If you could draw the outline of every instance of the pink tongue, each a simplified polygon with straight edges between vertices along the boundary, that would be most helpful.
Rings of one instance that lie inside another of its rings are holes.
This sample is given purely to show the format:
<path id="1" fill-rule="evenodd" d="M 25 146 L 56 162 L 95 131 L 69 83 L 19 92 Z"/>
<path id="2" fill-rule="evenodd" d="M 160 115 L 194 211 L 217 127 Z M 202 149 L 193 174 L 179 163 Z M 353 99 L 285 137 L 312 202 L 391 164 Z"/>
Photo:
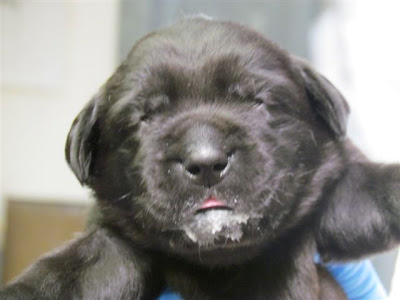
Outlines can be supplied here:
<path id="1" fill-rule="evenodd" d="M 205 209 L 219 207 L 226 207 L 226 204 L 213 197 L 211 197 L 204 201 L 200 208 L 201 209 Z"/>

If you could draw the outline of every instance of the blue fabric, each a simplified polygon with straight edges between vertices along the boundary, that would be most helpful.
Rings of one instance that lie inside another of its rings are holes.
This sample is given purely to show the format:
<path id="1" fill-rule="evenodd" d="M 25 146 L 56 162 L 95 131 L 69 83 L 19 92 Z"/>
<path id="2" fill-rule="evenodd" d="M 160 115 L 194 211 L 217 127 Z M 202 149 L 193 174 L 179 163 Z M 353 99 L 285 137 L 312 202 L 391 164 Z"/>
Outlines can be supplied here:
<path id="1" fill-rule="evenodd" d="M 337 264 L 325 264 L 326 267 L 340 284 L 350 300 L 383 300 L 388 298 L 385 290 L 372 264 L 368 259 L 363 261 L 343 264 L 335 263 Z"/>
<path id="2" fill-rule="evenodd" d="M 332 263 L 324 265 L 331 273 L 342 287 L 350 300 L 383 300 L 387 299 L 387 295 L 379 278 L 372 264 L 369 260 L 360 261 L 360 262 L 342 264 L 338 263 Z M 174 293 L 167 289 L 157 300 L 183 300 L 179 295 Z M 315 258 L 318 262 L 318 257 Z"/>
<path id="3" fill-rule="evenodd" d="M 168 289 L 157 299 L 160 300 L 183 300 L 178 294 L 174 293 Z"/>

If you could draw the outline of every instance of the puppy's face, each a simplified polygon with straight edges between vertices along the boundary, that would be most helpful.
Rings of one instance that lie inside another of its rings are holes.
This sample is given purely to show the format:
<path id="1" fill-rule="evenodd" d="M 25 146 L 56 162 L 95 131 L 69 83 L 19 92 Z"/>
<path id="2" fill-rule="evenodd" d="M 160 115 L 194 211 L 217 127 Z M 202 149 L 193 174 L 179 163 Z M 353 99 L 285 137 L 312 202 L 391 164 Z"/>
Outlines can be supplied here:
<path id="1" fill-rule="evenodd" d="M 322 190 L 340 169 L 336 139 L 343 134 L 340 114 L 347 110 L 343 101 L 329 99 L 320 100 L 313 96 L 316 91 L 306 87 L 305 71 L 284 52 L 255 33 L 238 25 L 196 19 L 184 21 L 168 29 L 154 33 L 137 44 L 127 59 L 75 121 L 67 145 L 67 159 L 82 183 L 87 184 L 95 191 L 103 214 L 103 222 L 122 228 L 123 232 L 137 242 L 208 264 L 222 264 L 249 258 L 271 242 L 277 239 L 289 228 L 299 223 L 310 210 Z M 319 112 L 313 108 L 313 101 L 319 104 Z M 330 101 L 329 108 L 324 101 Z"/>

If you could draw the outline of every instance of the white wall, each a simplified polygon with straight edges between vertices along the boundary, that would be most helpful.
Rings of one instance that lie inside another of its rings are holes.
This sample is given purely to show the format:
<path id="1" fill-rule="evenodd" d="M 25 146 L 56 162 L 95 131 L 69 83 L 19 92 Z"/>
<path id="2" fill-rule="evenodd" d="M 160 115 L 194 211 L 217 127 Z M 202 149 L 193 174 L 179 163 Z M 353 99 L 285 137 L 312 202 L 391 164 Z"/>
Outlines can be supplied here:
<path id="1" fill-rule="evenodd" d="M 376 1 L 372 0 L 336 0 L 337 4 L 327 11 L 319 20 L 312 35 L 313 60 L 317 68 L 333 82 L 342 91 L 350 105 L 351 110 L 349 126 L 349 135 L 371 159 L 387 162 L 400 162 L 400 140 L 397 136 L 400 128 L 400 78 L 398 74 L 400 67 L 400 40 L 399 36 L 400 20 L 399 16 L 400 2 L 389 0 Z"/>
<path id="2" fill-rule="evenodd" d="M 74 118 L 83 106 L 112 72 L 116 64 L 118 8 L 117 1 L 62 1 L 58 2 L 40 1 L 8 1 L 1 4 L 3 20 L 1 29 L 3 45 L 2 85 L 3 161 L 3 198 L 14 197 L 24 198 L 28 200 L 53 201 L 88 201 L 88 196 L 67 166 L 64 156 L 64 145 L 69 128 Z"/>

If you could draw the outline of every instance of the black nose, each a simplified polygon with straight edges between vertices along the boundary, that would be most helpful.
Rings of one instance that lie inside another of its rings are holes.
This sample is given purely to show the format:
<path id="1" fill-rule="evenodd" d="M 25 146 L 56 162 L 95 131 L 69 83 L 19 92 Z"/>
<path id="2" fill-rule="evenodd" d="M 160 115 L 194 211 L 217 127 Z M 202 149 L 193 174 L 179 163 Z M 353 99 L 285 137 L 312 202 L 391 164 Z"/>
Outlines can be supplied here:
<path id="1" fill-rule="evenodd" d="M 184 162 L 184 166 L 187 173 L 192 181 L 196 184 L 209 187 L 213 186 L 217 184 L 223 180 L 229 168 L 229 156 L 222 151 L 219 147 L 208 144 L 204 145 L 199 145 L 196 149 L 192 149 L 186 158 Z"/>

